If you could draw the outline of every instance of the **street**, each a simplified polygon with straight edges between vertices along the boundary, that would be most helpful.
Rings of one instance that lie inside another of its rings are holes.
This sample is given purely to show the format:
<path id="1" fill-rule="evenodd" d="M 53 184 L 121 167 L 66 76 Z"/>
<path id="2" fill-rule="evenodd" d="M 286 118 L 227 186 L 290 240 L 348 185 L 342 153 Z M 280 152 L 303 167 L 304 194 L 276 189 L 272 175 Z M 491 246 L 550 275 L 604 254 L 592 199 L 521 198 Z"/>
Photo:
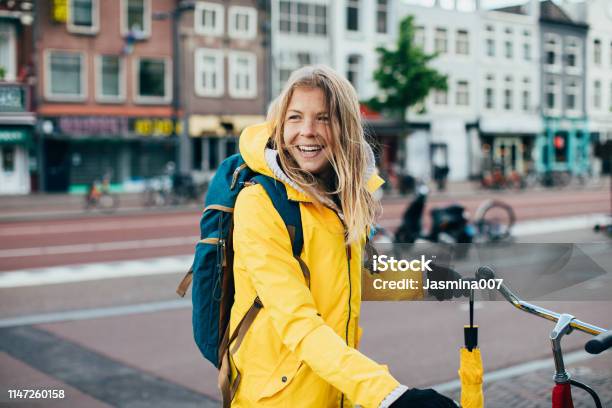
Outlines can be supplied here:
<path id="1" fill-rule="evenodd" d="M 45 400 L 43 406 L 107 407 L 112 406 L 217 406 L 216 370 L 201 357 L 192 339 L 190 301 L 179 297 L 173 292 L 188 266 L 198 234 L 199 209 L 179 211 L 75 218 L 53 217 L 43 220 L 4 221 L 0 225 L 0 313 L 0 406 L 15 406 L 15 401 L 8 401 L 8 389 L 63 389 L 67 395 L 65 400 Z M 390 372 L 404 384 L 417 387 L 435 387 L 457 398 L 458 349 L 463 343 L 463 325 L 469 323 L 466 300 L 450 302 L 363 302 L 360 324 L 365 329 L 360 349 L 371 358 L 389 366 Z M 493 377 L 485 382 L 486 407 L 545 407 L 553 372 L 548 335 L 553 324 L 518 311 L 506 302 L 476 302 L 475 320 L 479 327 L 485 372 Z M 604 188 L 595 190 L 499 193 L 494 196 L 513 205 L 517 215 L 518 242 L 611 242 L 604 235 L 594 233 L 588 222 L 609 212 L 609 192 Z M 589 336 L 577 333 L 563 340 L 569 367 L 576 376 L 595 387 L 607 407 L 612 403 L 612 356 L 609 352 L 591 359 L 579 351 Z M 537 303 L 558 312 L 568 312 L 580 319 L 607 328 L 612 328 L 611 301 L 574 300 Z M 394 198 L 385 200 L 382 224 L 391 230 L 397 227 L 407 200 Z M 472 212 L 487 195 L 481 194 L 452 197 L 433 194 L 430 206 L 440 206 L 458 200 Z M 604 258 L 607 275 L 599 278 L 609 285 L 612 250 Z M 587 398 L 575 390 L 576 407 L 589 406 Z M 41 406 L 39 402 L 29 401 L 16 406 Z"/>

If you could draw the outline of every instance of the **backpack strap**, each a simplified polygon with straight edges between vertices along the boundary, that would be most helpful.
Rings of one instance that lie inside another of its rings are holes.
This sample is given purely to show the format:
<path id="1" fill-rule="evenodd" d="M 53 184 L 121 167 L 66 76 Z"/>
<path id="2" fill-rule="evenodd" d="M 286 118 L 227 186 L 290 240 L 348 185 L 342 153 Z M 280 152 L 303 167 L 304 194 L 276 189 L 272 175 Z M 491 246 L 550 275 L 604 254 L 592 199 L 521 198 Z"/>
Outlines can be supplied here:
<path id="1" fill-rule="evenodd" d="M 294 257 L 299 258 L 303 247 L 303 235 L 299 202 L 289 200 L 287 194 L 284 184 L 268 176 L 257 174 L 252 180 L 259 184 L 264 188 L 271 200 L 275 208 L 280 215 L 287 227 L 290 236 L 292 240 L 292 248 Z"/>

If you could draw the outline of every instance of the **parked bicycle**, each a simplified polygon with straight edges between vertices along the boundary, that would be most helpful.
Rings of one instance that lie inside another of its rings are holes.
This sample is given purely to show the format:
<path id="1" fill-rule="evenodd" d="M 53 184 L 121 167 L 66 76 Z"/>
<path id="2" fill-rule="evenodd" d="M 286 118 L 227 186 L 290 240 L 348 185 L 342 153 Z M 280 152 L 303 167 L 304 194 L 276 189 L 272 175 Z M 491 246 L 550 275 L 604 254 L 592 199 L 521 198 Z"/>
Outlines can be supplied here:
<path id="1" fill-rule="evenodd" d="M 450 243 L 452 244 L 493 242 L 505 240 L 511 238 L 511 231 L 516 219 L 514 211 L 510 205 L 498 200 L 485 200 L 477 209 L 472 220 L 468 219 L 465 207 L 455 204 L 440 208 L 435 208 L 430 211 L 431 221 L 430 231 L 423 231 L 422 222 L 424 210 L 429 190 L 426 185 L 422 184 L 417 187 L 415 198 L 407 208 L 402 218 L 402 222 L 392 239 L 390 234 L 381 228 L 379 234 L 386 235 L 386 242 L 405 243 L 412 243 L 420 241 Z"/>
<path id="2" fill-rule="evenodd" d="M 142 194 L 142 202 L 145 207 L 176 205 L 184 205 L 191 202 L 202 203 L 207 187 L 207 183 L 196 183 L 192 175 L 175 173 L 170 175 L 164 175 L 150 179 L 147 183 Z"/>
<path id="3" fill-rule="evenodd" d="M 596 336 L 585 344 L 585 350 L 591 354 L 599 354 L 612 347 L 612 331 L 607 330 L 579 320 L 570 314 L 565 313 L 561 314 L 521 300 L 503 281 L 498 286 L 498 290 L 504 298 L 519 310 L 538 316 L 557 323 L 550 334 L 553 358 L 555 363 L 554 387 L 552 393 L 552 408 L 566 408 L 573 407 L 571 392 L 571 386 L 584 390 L 590 394 L 597 408 L 602 408 L 601 400 L 596 392 L 587 385 L 572 378 L 565 368 L 561 343 L 562 338 L 575 330 Z M 476 274 L 476 279 L 492 280 L 497 276 L 492 266 L 484 266 L 479 268 Z"/>
<path id="4" fill-rule="evenodd" d="M 115 211 L 119 204 L 119 196 L 110 192 L 110 174 L 105 174 L 101 181 L 95 180 L 90 184 L 84 199 L 84 208 L 86 212 L 93 209 L 98 209 L 103 212 L 107 213 L 111 213 Z"/>

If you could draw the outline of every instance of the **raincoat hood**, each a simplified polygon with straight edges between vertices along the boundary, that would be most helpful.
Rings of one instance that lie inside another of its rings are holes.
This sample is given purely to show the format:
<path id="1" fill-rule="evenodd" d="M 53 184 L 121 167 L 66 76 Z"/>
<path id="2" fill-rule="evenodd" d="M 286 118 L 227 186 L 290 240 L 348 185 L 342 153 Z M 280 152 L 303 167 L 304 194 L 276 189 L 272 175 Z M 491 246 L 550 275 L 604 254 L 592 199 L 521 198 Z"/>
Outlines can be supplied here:
<path id="1" fill-rule="evenodd" d="M 295 201 L 306 201 L 311 202 L 312 198 L 292 180 L 287 176 L 278 163 L 277 159 L 278 155 L 277 151 L 266 147 L 273 131 L 270 121 L 264 123 L 248 127 L 242 132 L 239 142 L 239 150 L 249 168 L 257 172 L 274 178 L 284 183 L 287 187 L 288 198 Z M 367 159 L 367 166 L 366 170 L 367 188 L 372 194 L 385 182 L 377 173 L 373 151 L 370 146 L 366 143 Z"/>

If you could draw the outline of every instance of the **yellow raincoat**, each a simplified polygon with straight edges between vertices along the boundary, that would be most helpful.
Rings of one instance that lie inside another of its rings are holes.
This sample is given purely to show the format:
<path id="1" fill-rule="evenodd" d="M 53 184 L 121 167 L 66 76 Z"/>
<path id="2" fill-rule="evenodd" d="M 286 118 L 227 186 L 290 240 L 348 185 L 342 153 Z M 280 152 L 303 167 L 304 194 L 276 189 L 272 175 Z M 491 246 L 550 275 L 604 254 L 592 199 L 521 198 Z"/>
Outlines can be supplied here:
<path id="1" fill-rule="evenodd" d="M 343 225 L 335 212 L 328 208 L 317 209 L 307 195 L 285 183 L 289 199 L 300 202 L 304 241 L 301 257 L 309 268 L 311 276 L 309 290 L 297 260 L 292 256 L 291 242 L 285 225 L 263 188 L 259 184 L 245 187 L 236 201 L 234 212 L 234 250 L 235 302 L 231 311 L 230 328 L 232 332 L 258 295 L 264 306 L 249 329 L 232 361 L 232 376 L 236 377 L 236 368 L 241 372 L 241 381 L 231 407 L 349 407 L 354 404 L 375 408 L 399 383 L 389 373 L 386 367 L 371 360 L 357 350 L 361 330 L 358 326 L 361 290 L 361 252 L 365 239 L 346 248 Z M 268 176 L 275 176 L 265 160 L 264 152 L 271 130 L 267 123 L 245 129 L 240 139 L 240 151 L 249 167 Z M 372 192 L 384 182 L 375 174 L 367 183 Z"/>

